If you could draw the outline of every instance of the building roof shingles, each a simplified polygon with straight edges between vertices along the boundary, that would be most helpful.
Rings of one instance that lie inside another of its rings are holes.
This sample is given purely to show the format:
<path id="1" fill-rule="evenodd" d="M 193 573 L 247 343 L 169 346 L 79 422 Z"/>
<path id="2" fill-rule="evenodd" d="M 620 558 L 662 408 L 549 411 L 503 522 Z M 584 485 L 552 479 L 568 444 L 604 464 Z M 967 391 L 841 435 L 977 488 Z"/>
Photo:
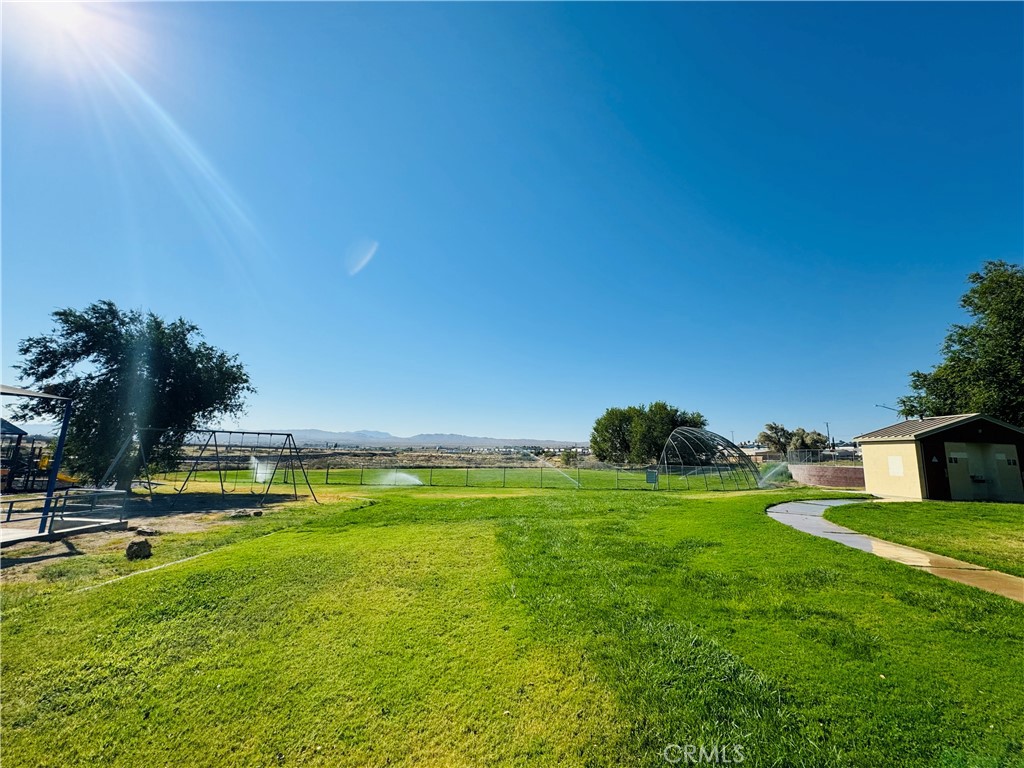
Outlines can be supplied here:
<path id="1" fill-rule="evenodd" d="M 1008 427 L 1017 431 L 1024 431 L 1018 428 L 996 419 L 977 413 L 969 413 L 907 420 L 855 437 L 854 440 L 860 442 L 908 440 L 914 440 L 953 425 L 968 422 L 978 418 L 985 418 Z"/>

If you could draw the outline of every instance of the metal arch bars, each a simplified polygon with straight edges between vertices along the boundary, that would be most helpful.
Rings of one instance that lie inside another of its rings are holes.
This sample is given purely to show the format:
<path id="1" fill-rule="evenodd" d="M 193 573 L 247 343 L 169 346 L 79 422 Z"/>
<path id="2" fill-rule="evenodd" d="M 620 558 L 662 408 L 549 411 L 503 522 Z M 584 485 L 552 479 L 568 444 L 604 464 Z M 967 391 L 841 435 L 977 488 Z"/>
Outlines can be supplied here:
<path id="1" fill-rule="evenodd" d="M 707 478 L 716 474 L 722 490 L 732 486 L 737 490 L 759 488 L 760 474 L 755 464 L 741 449 L 720 435 L 707 430 L 688 427 L 679 427 L 674 430 L 666 441 L 659 462 L 659 473 L 682 477 L 690 489 L 690 477 L 698 474 L 703 477 L 706 491 L 713 487 Z"/>

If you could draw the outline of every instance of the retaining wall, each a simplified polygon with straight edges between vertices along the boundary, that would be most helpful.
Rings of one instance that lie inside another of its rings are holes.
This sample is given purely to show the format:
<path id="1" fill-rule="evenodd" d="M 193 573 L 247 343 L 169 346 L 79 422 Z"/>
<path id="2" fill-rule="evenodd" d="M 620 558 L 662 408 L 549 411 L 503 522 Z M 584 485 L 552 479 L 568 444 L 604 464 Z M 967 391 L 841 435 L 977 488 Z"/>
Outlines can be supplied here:
<path id="1" fill-rule="evenodd" d="M 857 466 L 844 466 L 809 464 L 789 464 L 789 470 L 794 480 L 802 484 L 823 487 L 852 488 L 865 488 L 863 467 Z"/>

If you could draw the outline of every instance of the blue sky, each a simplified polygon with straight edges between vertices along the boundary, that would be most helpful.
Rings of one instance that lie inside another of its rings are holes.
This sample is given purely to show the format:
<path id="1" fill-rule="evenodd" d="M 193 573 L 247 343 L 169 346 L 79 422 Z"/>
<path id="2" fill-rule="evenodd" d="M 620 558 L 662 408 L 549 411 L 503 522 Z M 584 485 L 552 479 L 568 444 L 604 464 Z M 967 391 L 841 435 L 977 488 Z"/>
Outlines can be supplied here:
<path id="1" fill-rule="evenodd" d="M 240 356 L 258 389 L 240 426 L 252 428 L 378 429 L 402 435 L 426 432 L 584 440 L 604 408 L 660 400 L 707 415 L 712 429 L 738 440 L 753 437 L 768 420 L 848 437 L 891 422 L 896 414 L 877 408 L 906 393 L 908 371 L 934 365 L 969 274 L 989 259 L 1024 260 L 1024 6 L 1018 3 L 702 4 L 375 4 L 223 3 L 3 6 L 2 175 L 3 381 L 14 384 L 17 340 L 50 329 L 49 312 L 105 299 L 198 323 L 209 342 Z"/>

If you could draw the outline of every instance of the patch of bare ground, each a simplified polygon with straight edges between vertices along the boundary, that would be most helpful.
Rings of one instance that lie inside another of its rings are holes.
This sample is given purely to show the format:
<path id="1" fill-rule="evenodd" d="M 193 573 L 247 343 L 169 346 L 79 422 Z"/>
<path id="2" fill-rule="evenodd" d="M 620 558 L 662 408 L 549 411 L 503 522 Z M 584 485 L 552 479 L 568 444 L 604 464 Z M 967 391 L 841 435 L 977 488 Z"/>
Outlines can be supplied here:
<path id="1" fill-rule="evenodd" d="M 285 501 L 293 501 L 291 496 L 271 495 L 262 507 L 259 503 L 262 497 L 249 494 L 223 495 L 211 492 L 184 493 L 180 495 L 160 491 L 152 495 L 135 493 L 128 501 L 126 512 L 128 530 L 90 532 L 64 538 L 54 542 L 26 542 L 5 547 L 0 555 L 0 568 L 3 582 L 10 583 L 36 580 L 41 569 L 65 558 L 123 553 L 129 541 L 139 536 L 141 530 L 152 536 L 199 534 L 245 523 L 247 517 L 273 515 Z"/>

